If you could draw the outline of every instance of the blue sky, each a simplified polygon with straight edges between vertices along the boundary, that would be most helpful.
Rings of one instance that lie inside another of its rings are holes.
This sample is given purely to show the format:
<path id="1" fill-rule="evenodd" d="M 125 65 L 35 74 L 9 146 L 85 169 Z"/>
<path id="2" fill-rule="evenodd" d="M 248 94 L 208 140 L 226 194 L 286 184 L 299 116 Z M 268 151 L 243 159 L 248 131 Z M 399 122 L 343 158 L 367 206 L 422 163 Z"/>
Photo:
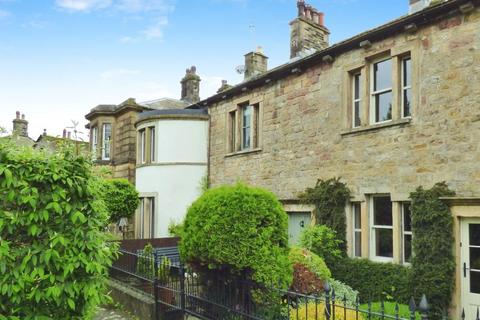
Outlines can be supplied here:
<path id="1" fill-rule="evenodd" d="M 0 0 L 0 114 L 0 126 L 9 129 L 16 110 L 25 113 L 30 123 L 30 136 L 36 139 L 45 127 L 50 135 L 58 135 L 75 120 L 80 121 L 82 130 L 85 123 L 84 116 L 95 105 L 103 103 L 119 103 L 132 96 L 142 101 L 165 97 L 179 98 L 180 90 L 179 82 L 188 66 L 195 65 L 203 80 L 201 84 L 201 97 L 205 98 L 214 93 L 224 78 L 231 84 L 239 83 L 243 77 L 235 72 L 235 67 L 242 64 L 244 54 L 261 45 L 269 59 L 269 68 L 285 63 L 289 57 L 289 23 L 296 15 L 296 0 Z M 409 0 L 306 0 L 325 14 L 325 23 L 331 32 L 331 44 L 387 22 L 407 13 Z"/>

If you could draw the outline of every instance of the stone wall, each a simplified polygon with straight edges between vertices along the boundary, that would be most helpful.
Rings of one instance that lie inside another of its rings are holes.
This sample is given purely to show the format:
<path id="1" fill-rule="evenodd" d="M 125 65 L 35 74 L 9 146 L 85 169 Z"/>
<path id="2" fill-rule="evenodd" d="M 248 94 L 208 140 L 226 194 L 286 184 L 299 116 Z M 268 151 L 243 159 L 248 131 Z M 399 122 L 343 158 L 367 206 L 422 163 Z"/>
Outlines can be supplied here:
<path id="1" fill-rule="evenodd" d="M 418 186 L 430 186 L 439 181 L 445 181 L 461 196 L 480 196 L 480 31 L 480 11 L 477 7 L 473 12 L 442 19 L 433 25 L 422 28 L 413 33 L 403 33 L 373 44 L 369 49 L 359 48 L 338 56 L 332 64 L 324 63 L 259 88 L 209 107 L 211 118 L 210 153 L 210 179 L 213 186 L 233 183 L 239 180 L 269 189 L 283 199 L 295 199 L 306 187 L 313 186 L 318 178 L 342 177 L 357 198 L 373 193 L 390 193 L 394 201 L 408 200 L 408 194 Z M 413 65 L 413 103 L 411 120 L 397 119 L 383 126 L 366 126 L 356 130 L 349 129 L 349 87 L 348 72 L 363 65 L 388 49 L 392 55 L 410 51 Z M 261 106 L 260 143 L 261 151 L 227 156 L 227 111 L 237 104 L 251 100 L 259 101 Z"/>

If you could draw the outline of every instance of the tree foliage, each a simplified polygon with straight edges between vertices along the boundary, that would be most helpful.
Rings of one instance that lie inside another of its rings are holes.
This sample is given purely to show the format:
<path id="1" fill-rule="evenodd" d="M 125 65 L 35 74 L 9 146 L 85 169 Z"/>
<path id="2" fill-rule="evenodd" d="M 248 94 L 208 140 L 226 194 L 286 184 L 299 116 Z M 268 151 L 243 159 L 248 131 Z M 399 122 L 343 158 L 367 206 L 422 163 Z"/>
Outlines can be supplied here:
<path id="1" fill-rule="evenodd" d="M 325 180 L 319 179 L 314 188 L 308 188 L 298 197 L 305 203 L 315 205 L 316 223 L 321 225 L 325 225 L 333 229 L 336 233 L 338 239 L 343 242 L 340 245 L 341 250 L 346 254 L 346 225 L 345 204 L 350 198 L 350 191 L 345 183 L 340 182 L 340 178 L 330 178 L 332 179 Z"/>
<path id="2" fill-rule="evenodd" d="M 325 225 L 316 225 L 307 227 L 300 235 L 300 245 L 316 254 L 322 258 L 323 258 L 327 265 L 331 265 L 337 259 L 343 257 L 342 252 L 340 248 L 342 241 L 337 239 L 336 232 L 327 226 Z"/>
<path id="3" fill-rule="evenodd" d="M 129 218 L 133 216 L 140 203 L 139 195 L 134 185 L 130 183 L 127 179 L 108 179 L 103 182 L 102 189 L 102 193 L 105 203 L 105 204 L 110 216 L 110 222 L 118 222 L 122 217 Z"/>
<path id="4" fill-rule="evenodd" d="M 104 291 L 110 265 L 116 251 L 115 245 L 107 242 L 106 236 L 102 231 L 106 225 L 107 215 L 101 202 L 97 201 L 97 190 L 88 159 L 75 156 L 73 151 L 69 150 L 55 155 L 49 155 L 29 150 L 16 150 L 11 146 L 0 144 L 0 314 L 12 319 L 83 319 L 93 308 L 105 298 Z"/>
<path id="5" fill-rule="evenodd" d="M 232 186 L 226 186 L 207 190 L 188 210 L 184 224 L 180 246 L 180 252 L 183 259 L 197 267 L 220 270 L 225 272 L 243 275 L 257 282 L 289 288 L 292 278 L 292 268 L 288 258 L 287 216 L 280 203 L 272 193 L 259 188 L 255 188 L 240 184 Z"/>
<path id="6" fill-rule="evenodd" d="M 453 219 L 448 206 L 439 198 L 456 195 L 444 182 L 435 184 L 431 189 L 418 188 L 410 196 L 412 200 L 411 209 L 413 240 L 413 254 L 412 263 L 415 295 L 419 298 L 422 294 L 426 294 L 431 306 L 430 318 L 439 320 L 450 304 L 454 286 L 454 280 L 455 262 L 453 254 L 453 245 L 454 241 L 453 230 Z"/>

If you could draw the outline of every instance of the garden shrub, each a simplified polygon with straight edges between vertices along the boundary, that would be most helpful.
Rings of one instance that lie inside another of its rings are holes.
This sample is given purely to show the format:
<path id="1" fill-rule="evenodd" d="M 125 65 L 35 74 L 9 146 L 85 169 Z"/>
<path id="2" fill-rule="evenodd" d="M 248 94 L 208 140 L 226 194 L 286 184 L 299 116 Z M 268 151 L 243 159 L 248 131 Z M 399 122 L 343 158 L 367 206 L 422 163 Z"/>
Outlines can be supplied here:
<path id="1" fill-rule="evenodd" d="M 327 266 L 322 258 L 306 249 L 297 247 L 290 248 L 289 259 L 292 264 L 300 264 L 305 266 L 315 274 L 322 280 L 329 280 L 331 277 L 331 273 Z"/>
<path id="2" fill-rule="evenodd" d="M 350 191 L 346 185 L 347 184 L 341 183 L 339 178 L 334 178 L 326 180 L 319 179 L 314 188 L 308 188 L 298 197 L 305 203 L 315 205 L 316 224 L 325 225 L 335 230 L 337 238 L 341 241 L 340 248 L 345 255 L 346 253 L 346 223 L 345 204 L 350 198 Z"/>
<path id="3" fill-rule="evenodd" d="M 225 186 L 207 190 L 199 199 L 194 202 L 188 210 L 184 223 L 179 249 L 183 260 L 198 268 L 209 269 L 214 269 L 220 272 L 242 275 L 257 282 L 276 286 L 282 288 L 288 288 L 292 279 L 292 266 L 288 259 L 288 252 L 287 215 L 284 211 L 282 206 L 272 193 L 262 189 L 250 187 L 243 184 L 237 184 L 233 186 Z"/>
<path id="4" fill-rule="evenodd" d="M 439 320 L 450 305 L 454 284 L 454 277 L 455 263 L 453 253 L 454 238 L 453 233 L 453 219 L 448 206 L 439 198 L 456 195 L 445 183 L 438 183 L 430 189 L 417 188 L 410 196 L 412 200 L 411 211 L 413 238 L 413 251 L 412 264 L 415 295 L 418 301 L 422 294 L 426 295 L 430 305 L 430 318 Z"/>
<path id="5" fill-rule="evenodd" d="M 337 259 L 342 257 L 342 252 L 340 248 L 342 241 L 337 239 L 336 232 L 327 226 L 325 225 L 317 225 L 313 226 L 310 226 L 305 229 L 300 236 L 300 245 L 305 248 L 311 251 L 321 257 L 328 265 Z"/>
<path id="6" fill-rule="evenodd" d="M 331 317 L 327 319 L 325 312 L 325 302 L 319 302 L 316 304 L 313 300 L 306 304 L 302 304 L 297 308 L 291 308 L 289 320 L 325 320 L 329 319 L 342 320 L 361 320 L 367 318 L 360 313 L 359 313 L 357 318 L 355 310 L 346 309 L 346 318 L 345 315 L 345 309 L 340 307 L 335 308 L 335 314 L 332 313 Z M 330 311 L 333 312 L 333 307 Z"/>
<path id="7" fill-rule="evenodd" d="M 296 262 L 293 266 L 293 280 L 291 285 L 290 290 L 291 291 L 299 293 L 306 295 L 317 295 L 321 294 L 324 290 L 324 281 L 321 280 L 320 277 L 304 265 Z"/>
<path id="8" fill-rule="evenodd" d="M 355 290 L 346 284 L 345 284 L 340 281 L 334 279 L 330 279 L 328 282 L 331 288 L 332 292 L 329 293 L 331 297 L 333 290 L 335 294 L 337 301 L 343 305 L 345 299 L 348 307 L 354 307 L 357 301 L 358 293 L 359 292 Z M 325 298 L 325 294 L 323 294 L 322 297 Z"/>
<path id="9" fill-rule="evenodd" d="M 334 265 L 330 267 L 333 278 L 346 284 L 358 291 L 360 300 L 362 302 L 388 300 L 392 300 L 401 303 L 407 303 L 411 297 L 413 292 L 411 285 L 411 268 L 406 266 L 389 263 L 380 263 L 371 261 L 367 259 L 361 259 L 343 258 L 336 261 Z"/>
<path id="10" fill-rule="evenodd" d="M 404 304 L 398 304 L 398 318 L 411 319 L 411 315 L 410 310 L 408 305 Z M 395 308 L 397 303 L 386 301 L 388 302 L 384 302 L 384 314 L 392 317 L 396 317 L 396 312 Z M 370 307 L 372 312 L 381 313 L 382 308 L 381 306 L 381 302 L 372 302 Z M 359 309 L 366 311 L 370 309 L 367 303 L 364 304 L 360 305 Z M 371 319 L 374 320 L 385 320 L 380 316 L 372 316 Z M 415 312 L 415 320 L 421 320 L 421 315 L 417 312 Z"/>
<path id="11" fill-rule="evenodd" d="M 136 271 L 137 274 L 148 279 L 153 279 L 155 276 L 155 261 L 153 251 L 153 246 L 150 244 L 146 244 L 143 250 L 139 255 L 137 262 Z"/>
<path id="12" fill-rule="evenodd" d="M 98 200 L 98 185 L 91 173 L 90 161 L 85 158 L 75 156 L 72 150 L 50 155 L 29 149 L 21 150 L 11 145 L 0 143 L 0 314 L 12 319 L 84 319 L 94 308 L 97 304 L 104 301 L 108 270 L 116 251 L 116 244 L 107 242 L 107 236 L 103 231 L 107 223 L 108 216 L 102 203 Z"/>
<path id="13" fill-rule="evenodd" d="M 122 217 L 131 218 L 140 204 L 139 195 L 134 185 L 130 183 L 127 179 L 107 179 L 102 185 L 102 193 L 106 207 L 110 215 L 110 222 L 114 223 L 118 222 Z"/>

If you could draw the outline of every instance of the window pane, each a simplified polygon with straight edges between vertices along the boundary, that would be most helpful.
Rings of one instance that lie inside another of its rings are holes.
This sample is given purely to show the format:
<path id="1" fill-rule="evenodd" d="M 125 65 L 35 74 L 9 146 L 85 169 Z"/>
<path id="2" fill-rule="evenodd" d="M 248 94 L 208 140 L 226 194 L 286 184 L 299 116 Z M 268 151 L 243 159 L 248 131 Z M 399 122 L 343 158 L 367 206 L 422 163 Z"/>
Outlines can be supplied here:
<path id="1" fill-rule="evenodd" d="M 243 108 L 242 117 L 242 149 L 246 149 L 250 148 L 251 144 L 251 133 L 252 111 L 252 106 L 247 106 Z"/>
<path id="2" fill-rule="evenodd" d="M 357 100 L 359 99 L 360 95 L 360 74 L 356 74 L 354 77 L 354 99 Z"/>
<path id="3" fill-rule="evenodd" d="M 470 292 L 473 293 L 480 294 L 480 272 L 472 271 L 470 271 Z"/>
<path id="4" fill-rule="evenodd" d="M 404 203 L 403 206 L 403 230 L 406 231 L 411 231 L 411 218 L 410 203 Z"/>
<path id="5" fill-rule="evenodd" d="M 411 84 L 411 59 L 409 58 L 405 58 L 403 61 L 403 83 L 404 87 L 406 86 L 410 86 Z"/>
<path id="6" fill-rule="evenodd" d="M 236 114 L 235 112 L 231 112 L 230 115 L 230 126 L 231 130 L 230 137 L 231 138 L 230 143 L 230 151 L 237 151 L 235 150 L 236 134 Z"/>
<path id="7" fill-rule="evenodd" d="M 361 229 L 361 204 L 359 203 L 355 203 L 353 204 L 354 216 L 354 228 L 357 229 Z"/>
<path id="8" fill-rule="evenodd" d="M 376 256 L 385 257 L 393 257 L 393 231 L 390 229 L 375 229 L 376 251 Z"/>
<path id="9" fill-rule="evenodd" d="M 155 161 L 155 128 L 152 127 L 150 130 L 150 161 L 153 162 Z"/>
<path id="10" fill-rule="evenodd" d="M 374 225 L 391 226 L 392 226 L 392 205 L 390 197 L 375 197 L 373 198 L 374 204 Z"/>
<path id="11" fill-rule="evenodd" d="M 403 94 L 403 117 L 407 117 L 411 115 L 411 89 L 404 89 Z"/>
<path id="12" fill-rule="evenodd" d="M 392 63 L 391 59 L 374 64 L 374 91 L 378 91 L 384 89 L 391 88 L 392 86 Z"/>
<path id="13" fill-rule="evenodd" d="M 469 227 L 469 231 L 470 237 L 469 235 L 470 241 L 470 245 L 480 246 L 480 224 L 470 224 Z"/>
<path id="14" fill-rule="evenodd" d="M 360 101 L 356 101 L 354 104 L 355 111 L 354 114 L 355 119 L 354 124 L 355 127 L 357 127 L 361 125 L 360 110 Z"/>
<path id="15" fill-rule="evenodd" d="M 470 268 L 473 269 L 480 270 L 480 248 L 472 248 L 474 247 L 470 248 Z"/>
<path id="16" fill-rule="evenodd" d="M 392 93 L 393 92 L 390 91 L 375 95 L 375 110 L 376 114 L 375 117 L 376 122 L 380 122 L 390 120 L 392 119 Z"/>
<path id="17" fill-rule="evenodd" d="M 412 236 L 410 235 L 404 235 L 404 256 L 405 262 L 411 263 L 412 249 Z"/>
<path id="18" fill-rule="evenodd" d="M 355 249 L 354 256 L 357 257 L 361 257 L 362 253 L 361 252 L 361 232 L 355 232 L 355 246 L 354 251 Z"/>

